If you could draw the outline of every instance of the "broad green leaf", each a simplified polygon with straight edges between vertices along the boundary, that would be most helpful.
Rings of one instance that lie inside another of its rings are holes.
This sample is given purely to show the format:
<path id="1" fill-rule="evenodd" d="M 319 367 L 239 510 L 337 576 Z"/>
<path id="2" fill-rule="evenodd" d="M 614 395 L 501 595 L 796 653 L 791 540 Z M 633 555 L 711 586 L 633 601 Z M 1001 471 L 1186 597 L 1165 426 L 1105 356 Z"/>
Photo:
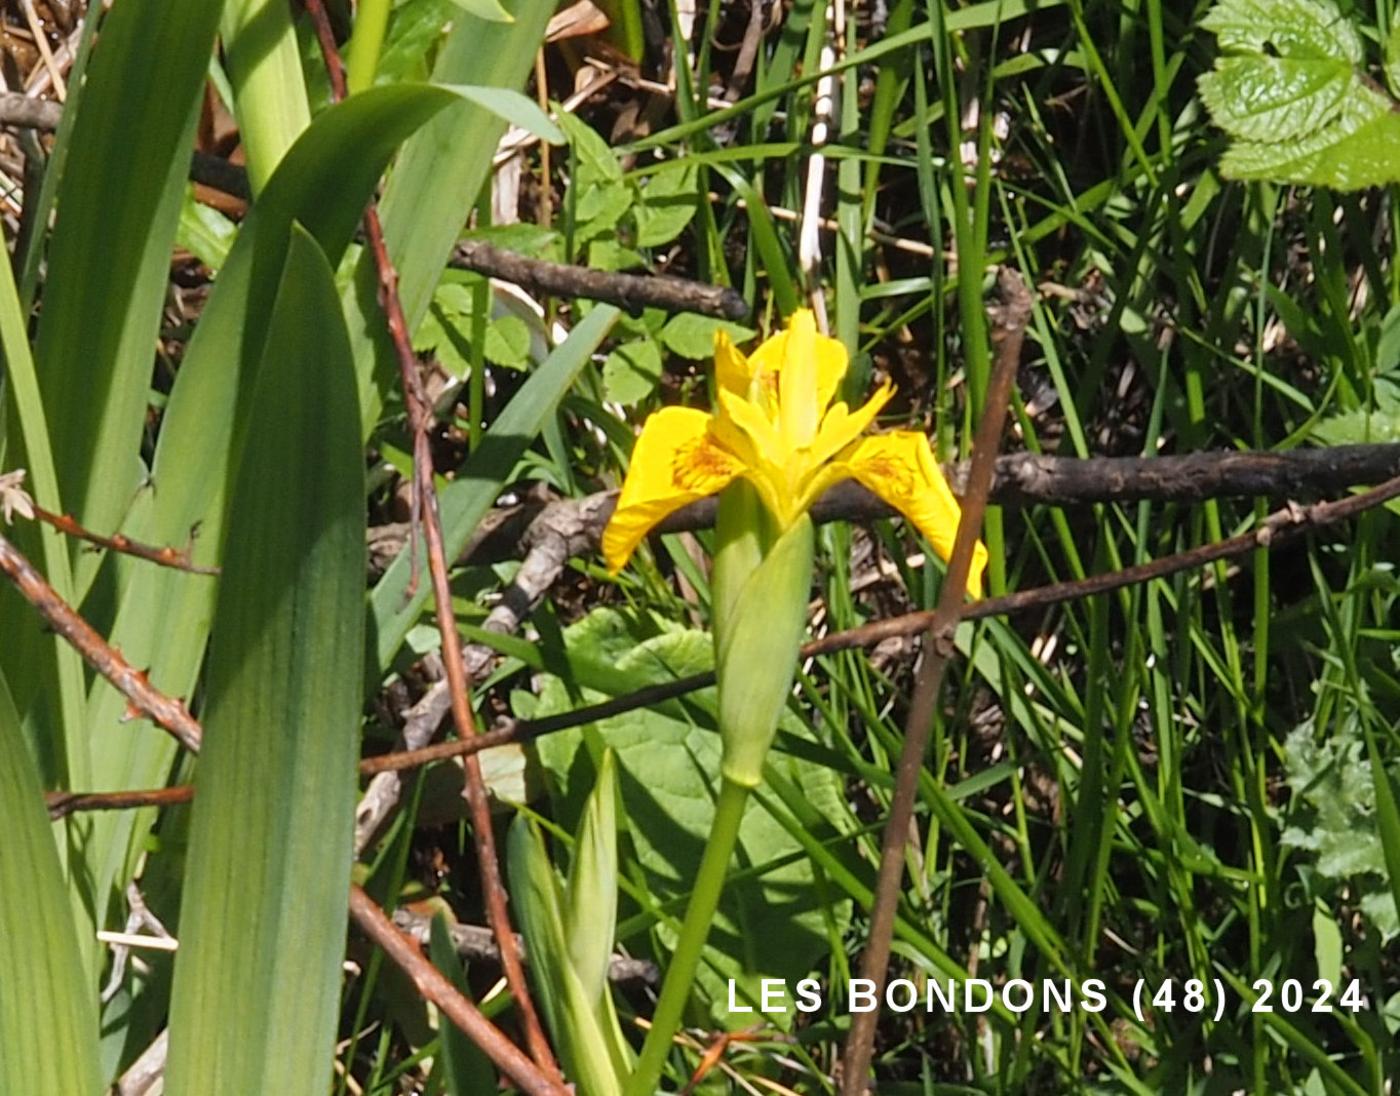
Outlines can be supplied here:
<path id="1" fill-rule="evenodd" d="M 755 330 L 738 324 L 693 313 L 680 313 L 668 319 L 659 334 L 660 340 L 665 347 L 678 355 L 695 360 L 710 360 L 714 354 L 716 332 L 723 331 L 737 344 L 742 345 L 755 336 Z"/>
<path id="2" fill-rule="evenodd" d="M 452 249 L 491 170 L 492 155 L 506 127 L 503 119 L 477 102 L 460 101 L 407 143 L 385 185 L 380 207 L 387 248 L 399 274 L 399 294 L 410 331 L 422 320 Z M 521 89 L 529 73 L 554 6 L 526 0 L 514 0 L 505 5 L 515 17 L 512 23 L 491 22 L 465 15 L 457 19 L 434 64 L 433 80 L 442 84 L 471 83 L 478 88 Z M 385 392 L 398 389 L 397 368 L 377 300 L 377 279 L 371 256 L 364 255 L 343 300 L 360 382 L 364 435 L 377 423 Z"/>
<path id="3" fill-rule="evenodd" d="M 528 379 L 493 424 L 456 479 L 441 492 L 440 499 L 446 555 L 455 559 L 520 459 L 620 314 L 614 306 L 599 306 L 591 310 L 566 339 Z M 371 597 L 371 633 L 376 644 L 368 667 L 376 677 L 390 665 L 406 634 L 418 618 L 429 595 L 428 584 L 420 581 L 416 592 L 408 596 L 408 582 L 412 567 L 407 551 L 395 559 L 376 586 Z"/>
<path id="4" fill-rule="evenodd" d="M 251 406 L 251 421 L 229 508 L 229 533 L 209 661 L 205 742 L 197 773 L 170 1019 L 171 1042 L 166 1084 L 171 1091 L 207 1094 L 322 1090 L 329 1081 L 339 1007 L 356 788 L 363 644 L 364 481 L 353 368 L 330 265 L 312 237 L 294 230 Z"/>
<path id="5" fill-rule="evenodd" d="M 655 173 L 641 190 L 641 202 L 633 208 L 637 226 L 636 244 L 640 247 L 656 247 L 669 242 L 677 237 L 695 215 L 699 198 L 697 191 L 698 167 L 693 163 L 686 163 L 679 167 L 662 170 Z"/>
<path id="6" fill-rule="evenodd" d="M 98 1055 L 98 1026 L 93 989 L 82 958 L 54 836 L 44 808 L 43 791 L 4 678 L 0 674 L 0 803 L 5 804 L 5 839 L 0 851 L 0 988 L 0 1091 L 97 1096 L 103 1090 Z"/>
<path id="7" fill-rule="evenodd" d="M 195 561 L 217 566 L 222 552 L 226 498 L 235 438 L 242 425 L 294 221 L 306 225 L 333 264 L 340 261 L 374 185 L 396 146 L 437 112 L 460 101 L 449 91 L 420 85 L 376 88 L 323 112 L 294 145 L 245 220 L 196 327 L 168 401 L 152 469 L 150 490 L 141 493 L 126 530 L 129 535 L 157 544 L 183 544 L 196 528 Z M 172 695 L 188 696 L 194 687 L 212 617 L 215 586 L 209 578 L 136 563 L 122 569 L 122 588 L 110 639 L 137 665 L 148 666 L 154 684 Z M 76 719 L 93 753 L 92 778 L 82 786 L 99 790 L 157 786 L 165 780 L 176 748 L 169 737 L 146 726 L 120 724 L 126 700 L 101 679 L 92 686 L 86 720 Z M 87 819 L 76 837 L 95 880 L 91 915 L 102 924 L 110 894 L 121 887 L 134 865 L 155 812 L 102 812 Z"/>
<path id="8" fill-rule="evenodd" d="M 160 314 L 165 298 L 170 253 L 184 190 L 195 119 L 222 6 L 221 2 L 177 4 L 125 3 L 112 7 L 94 47 L 59 191 L 35 354 L 53 441 L 54 459 L 65 503 L 90 529 L 115 530 L 137 487 L 140 467 L 137 461 Z M 90 579 L 98 558 L 88 555 L 77 571 Z M 77 592 L 80 596 L 87 582 L 80 577 Z"/>
<path id="9" fill-rule="evenodd" d="M 593 735 L 616 753 L 624 816 L 650 893 L 659 901 L 684 898 L 689 892 L 711 823 L 720 762 L 719 737 L 670 708 L 667 713 L 644 709 L 603 720 L 588 729 L 558 732 L 539 739 L 537 750 L 558 794 L 557 815 L 578 818 L 585 796 L 576 775 L 592 767 L 578 764 L 579 753 Z M 728 882 L 697 982 L 700 995 L 710 1005 L 712 1021 L 724 1027 L 742 1026 L 752 1019 L 728 1012 L 725 978 L 736 979 L 738 999 L 757 999 L 760 977 L 798 979 L 828 950 L 827 916 L 844 926 L 850 907 L 838 901 L 823 911 L 814 890 L 812 868 L 799 846 L 760 805 L 751 802 L 741 826 L 738 863 L 754 869 L 756 875 Z M 619 677 L 618 693 L 708 669 L 713 665 L 712 637 L 697 631 L 673 630 L 657 635 L 611 610 L 597 610 L 565 631 L 565 644 L 588 661 L 612 662 Z M 768 761 L 798 784 L 816 809 L 832 819 L 844 816 L 840 778 L 833 771 L 773 752 Z M 601 699 L 601 694 L 555 677 L 545 677 L 535 718 Z M 690 696 L 689 703 L 713 718 L 715 700 L 712 688 Z M 662 925 L 658 933 L 668 946 L 674 943 L 674 932 Z M 788 715 L 784 727 L 795 734 L 808 734 Z M 775 938 L 784 941 L 783 949 L 762 946 Z"/>
<path id="10" fill-rule="evenodd" d="M 618 346 L 609 353 L 603 364 L 602 375 L 605 399 L 626 406 L 632 406 L 649 396 L 657 388 L 662 372 L 662 361 L 660 349 L 655 341 L 647 336 Z"/>

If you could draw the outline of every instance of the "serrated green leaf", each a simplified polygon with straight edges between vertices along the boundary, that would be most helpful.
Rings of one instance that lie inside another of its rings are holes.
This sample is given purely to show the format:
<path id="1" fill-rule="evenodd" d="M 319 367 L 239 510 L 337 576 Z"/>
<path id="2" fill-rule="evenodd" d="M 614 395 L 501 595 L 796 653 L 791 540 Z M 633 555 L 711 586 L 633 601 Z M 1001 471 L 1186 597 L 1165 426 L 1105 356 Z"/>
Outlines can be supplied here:
<path id="1" fill-rule="evenodd" d="M 1364 44 L 1358 29 L 1328 0 L 1221 0 L 1201 23 L 1215 32 L 1224 55 L 1198 83 L 1201 96 L 1216 123 L 1233 139 L 1220 164 L 1222 175 L 1241 180 L 1267 180 L 1354 189 L 1400 180 L 1400 120 L 1393 101 L 1363 74 Z"/>
<path id="2" fill-rule="evenodd" d="M 1201 20 L 1201 25 L 1215 34 L 1223 50 L 1264 54 L 1267 49 L 1274 49 L 1279 56 L 1320 59 L 1340 58 L 1354 65 L 1361 64 L 1364 55 L 1363 41 L 1358 31 L 1330 0 L 1222 0 Z"/>
<path id="3" fill-rule="evenodd" d="M 649 338 L 643 338 L 618 346 L 605 359 L 602 372 L 605 399 L 626 406 L 632 406 L 649 396 L 657 388 L 662 370 L 662 360 L 660 350 L 655 341 Z"/>
<path id="4" fill-rule="evenodd" d="M 1361 85 L 1350 90 L 1337 117 L 1320 130 L 1285 142 L 1241 141 L 1232 144 L 1220 161 L 1221 174 L 1240 180 L 1268 179 L 1347 190 L 1383 184 L 1400 178 L 1400 114 L 1394 113 L 1386 96 Z"/>
<path id="5" fill-rule="evenodd" d="M 1349 62 L 1340 59 L 1300 60 L 1270 57 L 1229 57 L 1219 60 L 1214 71 L 1201 77 L 1199 85 L 1200 94 L 1215 123 L 1238 139 L 1264 142 L 1289 140 L 1310 134 L 1334 120 L 1341 112 L 1344 99 L 1352 90 L 1355 71 Z"/>
<path id="6" fill-rule="evenodd" d="M 0 803 L 5 804 L 5 839 L 0 855 L 0 992 L 0 1091 L 97 1096 L 103 1089 L 98 1056 L 98 1019 L 78 940 L 52 828 L 44 808 L 43 790 L 4 677 L 0 674 Z"/>
<path id="7" fill-rule="evenodd" d="M 364 480 L 353 366 L 331 267 L 311 236 L 296 228 L 291 241 L 251 405 L 251 420 L 229 509 L 229 534 L 209 659 L 204 748 L 199 761 L 170 1014 L 171 1042 L 165 1083 L 171 1091 L 207 1094 L 322 1090 L 329 1081 L 339 1007 L 356 790 L 363 652 Z"/>

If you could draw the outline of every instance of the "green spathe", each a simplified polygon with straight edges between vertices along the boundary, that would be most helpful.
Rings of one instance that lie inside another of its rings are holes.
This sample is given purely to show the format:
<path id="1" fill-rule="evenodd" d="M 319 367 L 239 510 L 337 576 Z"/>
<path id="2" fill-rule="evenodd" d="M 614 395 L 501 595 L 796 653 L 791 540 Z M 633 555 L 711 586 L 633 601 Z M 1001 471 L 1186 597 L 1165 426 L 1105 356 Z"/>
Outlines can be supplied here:
<path id="1" fill-rule="evenodd" d="M 716 558 L 714 581 L 716 656 L 720 724 L 723 746 L 722 773 L 725 778 L 749 789 L 761 784 L 763 766 L 792 684 L 805 626 L 813 563 L 814 535 L 811 520 L 804 514 L 763 551 L 769 519 L 750 488 L 736 484 L 748 497 L 730 498 L 735 486 L 727 489 L 721 503 L 719 522 L 720 549 Z"/>

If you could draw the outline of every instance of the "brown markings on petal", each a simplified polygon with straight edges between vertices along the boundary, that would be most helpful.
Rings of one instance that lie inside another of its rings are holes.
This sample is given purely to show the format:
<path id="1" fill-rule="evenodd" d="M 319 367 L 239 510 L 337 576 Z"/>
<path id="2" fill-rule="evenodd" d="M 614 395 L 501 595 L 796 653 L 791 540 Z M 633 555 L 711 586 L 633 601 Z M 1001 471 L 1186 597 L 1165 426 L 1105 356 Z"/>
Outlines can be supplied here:
<path id="1" fill-rule="evenodd" d="M 913 477 L 907 463 L 884 455 L 867 457 L 861 462 L 868 475 L 892 486 L 902 496 L 908 496 L 914 493 Z"/>
<path id="2" fill-rule="evenodd" d="M 733 472 L 733 458 L 709 439 L 703 436 L 685 442 L 677 448 L 672 461 L 672 484 L 683 491 L 708 493 L 716 479 L 730 477 Z"/>

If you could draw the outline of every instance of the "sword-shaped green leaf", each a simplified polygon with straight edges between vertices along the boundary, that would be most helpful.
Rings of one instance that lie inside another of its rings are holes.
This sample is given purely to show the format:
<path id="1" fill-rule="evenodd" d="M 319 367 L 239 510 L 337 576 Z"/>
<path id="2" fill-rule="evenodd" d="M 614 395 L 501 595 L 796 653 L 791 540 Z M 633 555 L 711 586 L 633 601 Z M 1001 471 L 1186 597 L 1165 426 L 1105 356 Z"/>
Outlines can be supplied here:
<path id="1" fill-rule="evenodd" d="M 0 1013 L 0 1092 L 58 1093 L 97 1096 L 101 1089 L 95 992 L 86 975 L 51 826 L 47 819 L 39 776 L 27 748 L 4 677 L 0 675 L 0 802 L 5 804 L 5 838 L 0 847 Z"/>
<path id="2" fill-rule="evenodd" d="M 352 849 L 363 645 L 364 482 L 354 375 L 331 268 L 312 237 L 296 227 L 280 282 L 229 509 L 225 560 L 210 651 L 204 747 L 199 764 L 172 1002 L 168 1091 L 206 1095 L 322 1091 L 329 1080 L 338 1011 Z"/>

